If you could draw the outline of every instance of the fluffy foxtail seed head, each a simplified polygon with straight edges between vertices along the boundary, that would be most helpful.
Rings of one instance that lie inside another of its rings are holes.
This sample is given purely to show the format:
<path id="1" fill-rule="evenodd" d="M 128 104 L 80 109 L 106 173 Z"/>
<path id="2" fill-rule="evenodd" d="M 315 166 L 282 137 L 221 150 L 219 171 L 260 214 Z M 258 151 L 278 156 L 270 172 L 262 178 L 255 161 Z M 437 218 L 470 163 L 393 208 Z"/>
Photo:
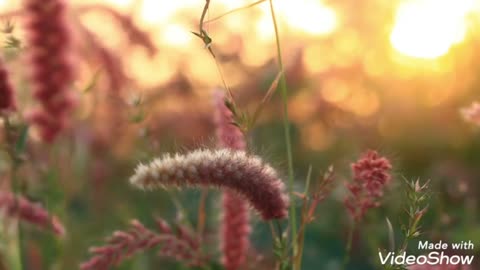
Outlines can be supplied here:
<path id="1" fill-rule="evenodd" d="M 288 197 L 284 191 L 284 185 L 273 168 L 256 156 L 248 155 L 243 151 L 225 149 L 213 150 L 204 150 L 198 150 L 182 155 L 178 154 L 174 156 L 167 155 L 162 158 L 156 159 L 147 165 L 141 164 L 136 168 L 135 173 L 130 179 L 131 183 L 140 188 L 148 190 L 166 186 L 189 187 L 215 187 L 233 191 L 239 194 L 249 201 L 252 206 L 258 211 L 265 220 L 285 218 L 288 212 Z"/>

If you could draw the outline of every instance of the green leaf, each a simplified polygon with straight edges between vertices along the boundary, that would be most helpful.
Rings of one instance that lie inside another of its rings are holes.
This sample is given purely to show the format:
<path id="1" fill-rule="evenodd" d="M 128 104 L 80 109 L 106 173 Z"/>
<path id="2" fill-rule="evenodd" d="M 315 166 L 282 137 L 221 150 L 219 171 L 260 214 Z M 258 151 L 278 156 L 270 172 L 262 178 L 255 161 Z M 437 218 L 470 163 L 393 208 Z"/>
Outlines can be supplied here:
<path id="1" fill-rule="evenodd" d="M 27 143 L 28 137 L 29 127 L 28 125 L 24 125 L 21 129 L 20 135 L 16 143 L 15 147 L 15 151 L 17 155 L 20 155 L 25 151 Z"/>

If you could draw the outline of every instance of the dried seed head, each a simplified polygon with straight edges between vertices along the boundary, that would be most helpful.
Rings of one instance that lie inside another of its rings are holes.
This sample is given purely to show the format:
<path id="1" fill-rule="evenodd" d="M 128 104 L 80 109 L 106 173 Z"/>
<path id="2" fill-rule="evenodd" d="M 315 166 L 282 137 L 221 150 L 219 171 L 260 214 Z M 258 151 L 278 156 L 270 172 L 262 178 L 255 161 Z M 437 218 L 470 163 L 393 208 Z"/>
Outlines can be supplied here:
<path id="1" fill-rule="evenodd" d="M 264 163 L 257 157 L 248 155 L 243 151 L 238 151 L 226 149 L 218 150 L 197 150 L 184 155 L 178 155 L 174 157 L 167 155 L 160 159 L 155 160 L 147 165 L 140 164 L 135 171 L 134 175 L 130 178 L 130 182 L 137 187 L 148 190 L 165 186 L 188 187 L 196 187 L 203 186 L 220 188 L 233 191 L 246 198 L 260 214 L 266 220 L 286 217 L 288 210 L 288 198 L 284 191 L 284 184 L 269 165 Z M 231 165 L 236 170 L 225 169 Z M 196 168 L 193 172 L 190 168 Z"/>

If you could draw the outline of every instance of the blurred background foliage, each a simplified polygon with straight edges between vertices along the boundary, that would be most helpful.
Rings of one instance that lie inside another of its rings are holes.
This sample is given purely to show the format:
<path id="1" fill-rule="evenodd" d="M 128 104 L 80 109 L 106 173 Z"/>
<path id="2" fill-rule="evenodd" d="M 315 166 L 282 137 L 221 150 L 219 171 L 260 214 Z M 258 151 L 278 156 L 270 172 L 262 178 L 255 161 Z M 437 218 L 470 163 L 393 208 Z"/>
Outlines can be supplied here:
<path id="1" fill-rule="evenodd" d="M 384 198 L 384 205 L 370 214 L 355 236 L 352 269 L 373 269 L 377 261 L 376 249 L 388 247 L 386 217 L 390 219 L 398 233 L 405 216 L 403 209 L 403 178 L 431 180 L 433 196 L 423 229 L 425 239 L 451 241 L 474 240 L 480 249 L 479 183 L 480 171 L 480 131 L 462 120 L 459 109 L 480 97 L 480 51 L 477 46 L 480 42 L 480 0 L 344 1 L 297 0 L 293 1 L 275 1 L 277 6 L 289 94 L 289 111 L 292 124 L 295 175 L 299 191 L 303 186 L 309 164 L 313 166 L 313 175 L 318 178 L 332 164 L 335 168 L 337 186 L 332 196 L 320 205 L 315 222 L 308 228 L 303 269 L 337 269 L 342 260 L 348 226 L 348 216 L 343 206 L 344 182 L 351 178 L 350 165 L 364 149 L 373 148 L 390 158 L 395 170 L 394 185 Z M 53 145 L 41 145 L 33 131 L 30 135 L 28 155 L 20 175 L 29 181 L 28 195 L 62 217 L 69 235 L 61 241 L 32 230 L 28 236 L 28 269 L 76 269 L 78 263 L 86 259 L 88 246 L 97 245 L 113 230 L 124 228 L 130 219 L 137 218 L 147 224 L 152 224 L 154 214 L 172 220 L 180 218 L 178 209 L 166 191 L 144 193 L 131 188 L 127 181 L 137 163 L 168 152 L 214 146 L 211 90 L 223 85 L 216 62 L 191 31 L 196 31 L 204 0 L 158 1 L 154 0 L 71 1 L 71 16 L 76 44 L 77 82 L 74 86 L 81 98 L 71 130 Z M 225 12 L 253 3 L 245 0 L 212 0 L 205 26 L 213 41 L 212 45 L 225 80 L 242 110 L 253 112 L 277 74 L 274 34 L 267 1 L 216 19 Z M 250 137 L 251 151 L 262 155 L 286 176 L 286 163 L 280 96 L 276 94 L 267 105 Z M 25 71 L 22 67 L 24 47 L 10 48 L 7 44 L 14 37 L 23 42 L 21 2 L 16 0 L 0 0 L 0 19 L 10 19 L 15 25 L 14 32 L 1 34 L 6 46 L 3 50 L 18 90 L 20 108 L 27 108 L 31 104 Z M 175 263 L 157 258 L 153 252 L 137 256 L 117 269 L 184 269 Z M 255 219 L 253 239 L 267 264 L 272 260 L 270 232 L 265 224 Z M 186 206 L 187 218 L 195 222 L 199 191 L 178 192 L 178 199 Z M 211 191 L 207 213 L 209 217 L 208 231 L 214 237 L 218 223 L 218 194 Z M 0 161 L 1 177 L 6 177 L 6 157 L 2 154 Z"/>

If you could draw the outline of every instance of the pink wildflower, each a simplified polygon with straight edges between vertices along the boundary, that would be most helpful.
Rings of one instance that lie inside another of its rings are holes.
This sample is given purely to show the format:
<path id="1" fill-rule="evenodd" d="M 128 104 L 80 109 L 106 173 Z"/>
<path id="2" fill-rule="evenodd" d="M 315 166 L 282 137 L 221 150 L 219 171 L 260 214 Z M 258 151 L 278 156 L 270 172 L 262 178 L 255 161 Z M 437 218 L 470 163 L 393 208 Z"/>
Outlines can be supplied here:
<path id="1" fill-rule="evenodd" d="M 137 220 L 132 220 L 129 231 L 115 231 L 111 237 L 107 239 L 107 244 L 103 246 L 90 248 L 90 252 L 94 255 L 91 259 L 80 265 L 80 270 L 105 270 L 122 262 L 137 253 L 146 251 L 161 246 L 159 253 L 162 256 L 174 258 L 179 261 L 186 262 L 190 265 L 199 265 L 201 260 L 198 257 L 199 246 L 197 240 L 184 227 L 178 226 L 179 233 L 176 235 L 172 232 L 168 224 L 162 220 L 157 221 L 160 232 L 159 234 L 148 229 Z"/>
<path id="2" fill-rule="evenodd" d="M 218 150 L 198 150 L 182 155 L 178 154 L 174 156 L 166 155 L 160 159 L 156 159 L 147 165 L 140 164 L 137 168 L 134 175 L 130 178 L 130 182 L 139 188 L 150 189 L 168 186 L 186 187 L 193 186 L 216 187 L 233 191 L 247 199 L 250 203 L 261 215 L 265 220 L 285 218 L 288 212 L 288 197 L 284 192 L 284 185 L 273 168 L 263 162 L 259 157 L 247 155 L 244 151 L 238 151 L 226 149 Z"/>
<path id="3" fill-rule="evenodd" d="M 249 206 L 245 199 L 239 196 L 234 192 L 227 190 L 222 193 L 222 207 L 221 240 L 222 238 L 221 248 L 223 255 L 222 262 L 227 270 L 232 270 L 239 269 L 245 263 L 247 251 L 250 244 L 249 242 L 250 228 Z M 218 143 L 220 147 L 243 150 L 247 147 L 242 133 L 237 126 L 233 125 L 233 117 L 232 113 L 225 104 L 225 96 L 223 90 L 218 90 L 214 93 L 216 130 Z"/>
<path id="4" fill-rule="evenodd" d="M 15 195 L 11 193 L 2 191 L 0 194 L 0 208 L 6 216 L 13 218 L 17 218 L 23 222 L 29 223 L 39 228 L 52 230 L 55 234 L 60 235 L 64 235 L 65 233 L 64 227 L 56 216 L 52 216 L 43 208 L 33 203 L 22 197 L 15 197 Z"/>
<path id="5" fill-rule="evenodd" d="M 28 30 L 28 42 L 30 50 L 31 70 L 32 68 L 33 93 L 34 97 L 40 102 L 41 106 L 32 112 L 29 118 L 39 129 L 40 135 L 43 140 L 51 143 L 61 131 L 66 127 L 69 112 L 71 111 L 74 104 L 74 99 L 69 87 L 73 80 L 73 69 L 70 57 L 71 41 L 68 25 L 66 21 L 66 6 L 63 0 L 25 0 L 25 6 L 28 16 L 27 26 Z"/>
<path id="6" fill-rule="evenodd" d="M 356 221 L 361 220 L 368 210 L 368 209 L 378 207 L 381 203 L 377 200 L 382 197 L 384 187 L 389 183 L 391 178 L 390 171 L 392 167 L 388 159 L 380 156 L 376 151 L 369 150 L 356 162 L 351 165 L 354 177 L 352 183 L 347 184 L 347 187 L 352 195 L 345 200 L 345 204 L 351 215 Z"/>

